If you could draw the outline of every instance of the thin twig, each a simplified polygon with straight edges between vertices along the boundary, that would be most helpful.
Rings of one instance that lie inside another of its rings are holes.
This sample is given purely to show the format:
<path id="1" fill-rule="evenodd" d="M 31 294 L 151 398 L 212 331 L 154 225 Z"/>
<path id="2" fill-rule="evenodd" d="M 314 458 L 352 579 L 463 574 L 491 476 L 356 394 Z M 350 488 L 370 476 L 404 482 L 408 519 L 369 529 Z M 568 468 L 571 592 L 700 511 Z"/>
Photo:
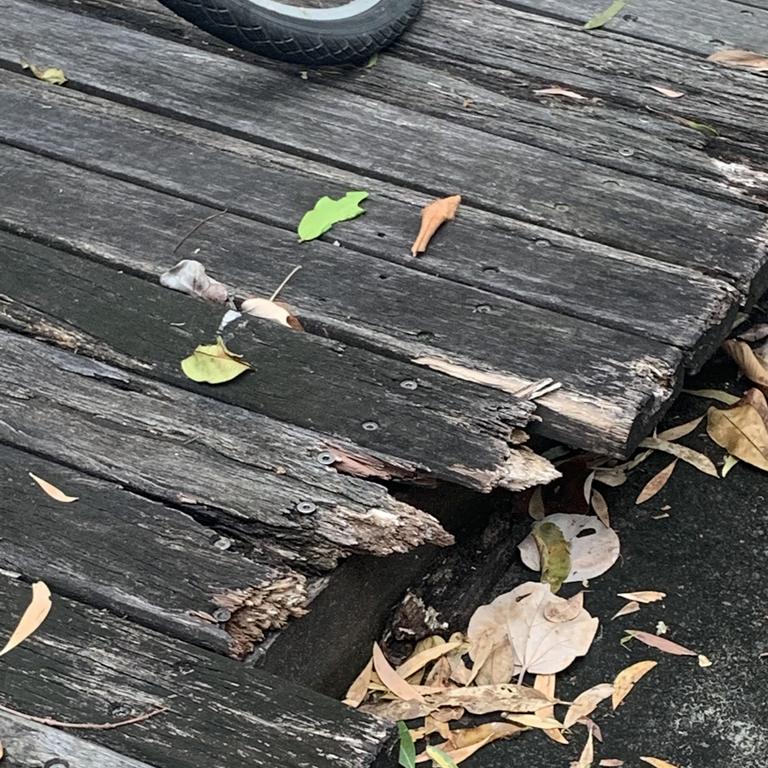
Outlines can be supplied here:
<path id="1" fill-rule="evenodd" d="M 303 267 L 297 265 L 281 283 L 278 287 L 269 298 L 269 301 L 274 302 L 277 297 L 294 275 Z"/>
<path id="2" fill-rule="evenodd" d="M 49 718 L 39 717 L 20 712 L 6 706 L 0 705 L 0 711 L 43 725 L 53 727 L 86 730 L 110 730 L 125 726 L 142 722 L 164 712 L 168 711 L 169 707 L 161 707 L 137 716 L 121 721 L 106 723 L 76 723 L 64 722 Z"/>
<path id="3" fill-rule="evenodd" d="M 196 224 L 178 243 L 173 250 L 173 255 L 175 255 L 184 243 L 196 232 L 204 225 L 214 219 L 229 212 L 228 209 L 225 209 L 212 214 Z"/>

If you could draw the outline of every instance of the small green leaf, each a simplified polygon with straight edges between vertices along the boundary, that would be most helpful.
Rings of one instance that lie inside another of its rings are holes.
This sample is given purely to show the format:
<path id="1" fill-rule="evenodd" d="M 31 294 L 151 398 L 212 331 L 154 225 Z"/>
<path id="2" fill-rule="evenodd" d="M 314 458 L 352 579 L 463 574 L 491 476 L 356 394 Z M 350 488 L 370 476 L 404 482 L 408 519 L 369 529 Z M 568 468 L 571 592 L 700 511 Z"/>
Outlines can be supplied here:
<path id="1" fill-rule="evenodd" d="M 711 137 L 719 137 L 719 132 L 715 128 L 707 124 L 683 118 L 677 117 L 676 121 L 682 125 L 697 131 Z"/>
<path id="2" fill-rule="evenodd" d="M 429 746 L 425 749 L 428 755 L 439 768 L 458 768 L 456 762 L 451 757 L 438 747 Z"/>
<path id="3" fill-rule="evenodd" d="M 313 209 L 304 214 L 298 228 L 298 234 L 301 242 L 316 239 L 329 230 L 336 223 L 356 218 L 366 212 L 359 204 L 368 197 L 368 193 L 363 191 L 352 191 L 346 193 L 341 199 L 335 199 L 325 196 L 319 199 Z"/>
<path id="4" fill-rule="evenodd" d="M 416 751 L 414 742 L 410 732 L 405 722 L 399 721 L 397 725 L 400 738 L 399 765 L 403 768 L 416 768 Z"/>
<path id="5" fill-rule="evenodd" d="M 601 28 L 611 20 L 625 7 L 627 0 L 614 0 L 609 7 L 596 15 L 584 24 L 583 29 L 590 30 Z"/>
<path id="6" fill-rule="evenodd" d="M 555 523 L 543 521 L 535 524 L 532 530 L 532 534 L 539 550 L 541 565 L 541 581 L 549 584 L 552 592 L 557 593 L 571 571 L 570 547 L 559 527 Z"/>
<path id="7" fill-rule="evenodd" d="M 379 53 L 374 53 L 367 62 L 365 66 L 366 69 L 370 69 L 376 66 L 378 62 L 379 58 Z"/>
<path id="8" fill-rule="evenodd" d="M 181 367 L 186 376 L 192 380 L 201 383 L 218 384 L 230 381 L 251 369 L 250 364 L 242 360 L 227 349 L 222 338 L 218 336 L 216 345 L 199 345 L 192 354 L 181 362 Z"/>

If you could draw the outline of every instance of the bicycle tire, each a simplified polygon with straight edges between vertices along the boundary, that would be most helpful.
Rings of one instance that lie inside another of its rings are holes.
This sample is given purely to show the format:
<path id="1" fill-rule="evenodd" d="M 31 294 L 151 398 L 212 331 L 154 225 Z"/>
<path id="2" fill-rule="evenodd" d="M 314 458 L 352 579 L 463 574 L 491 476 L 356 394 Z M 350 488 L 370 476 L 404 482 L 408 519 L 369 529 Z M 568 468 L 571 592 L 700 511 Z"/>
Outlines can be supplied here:
<path id="1" fill-rule="evenodd" d="M 233 45 L 276 60 L 312 66 L 338 65 L 363 62 L 398 38 L 419 13 L 423 0 L 351 0 L 343 5 L 328 9 L 298 8 L 276 0 L 158 0 L 178 15 L 207 32 Z"/>

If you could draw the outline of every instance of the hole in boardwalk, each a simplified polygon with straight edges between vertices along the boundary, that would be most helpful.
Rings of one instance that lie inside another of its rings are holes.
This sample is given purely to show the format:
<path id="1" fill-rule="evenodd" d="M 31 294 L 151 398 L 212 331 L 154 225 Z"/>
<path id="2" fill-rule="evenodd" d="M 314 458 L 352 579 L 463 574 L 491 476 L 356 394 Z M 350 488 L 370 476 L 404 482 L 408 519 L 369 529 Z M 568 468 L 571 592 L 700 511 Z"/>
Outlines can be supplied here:
<path id="1" fill-rule="evenodd" d="M 427 331 L 419 331 L 416 335 L 418 339 L 425 340 L 433 339 L 435 335 L 431 332 Z"/>
<path id="2" fill-rule="evenodd" d="M 379 277 L 379 279 L 384 280 L 389 279 L 390 276 L 386 274 L 380 274 Z"/>
<path id="3" fill-rule="evenodd" d="M 378 232 L 377 235 L 377 237 L 381 238 L 385 238 L 386 236 L 386 234 L 382 232 Z"/>
<path id="4" fill-rule="evenodd" d="M 485 273 L 498 273 L 500 269 L 496 266 L 483 266 L 481 270 Z"/>

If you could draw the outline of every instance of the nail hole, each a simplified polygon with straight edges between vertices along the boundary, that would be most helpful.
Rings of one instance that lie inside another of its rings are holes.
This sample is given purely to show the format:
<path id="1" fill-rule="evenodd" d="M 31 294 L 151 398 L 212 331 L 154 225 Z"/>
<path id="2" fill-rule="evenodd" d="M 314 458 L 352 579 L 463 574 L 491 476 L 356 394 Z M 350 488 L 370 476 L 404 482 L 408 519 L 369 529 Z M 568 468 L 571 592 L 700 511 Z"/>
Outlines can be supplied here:
<path id="1" fill-rule="evenodd" d="M 386 236 L 386 234 L 382 232 L 378 232 L 377 235 L 377 237 L 381 238 L 385 238 Z"/>
<path id="2" fill-rule="evenodd" d="M 419 331 L 416 335 L 418 339 L 420 339 L 425 340 L 434 338 L 434 334 L 432 332 L 426 331 Z"/>
<path id="3" fill-rule="evenodd" d="M 541 239 L 536 239 L 535 244 L 540 247 L 549 247 L 553 244 L 549 240 L 541 238 Z"/>
<path id="4" fill-rule="evenodd" d="M 498 273 L 500 269 L 496 266 L 485 266 L 481 268 L 484 273 Z"/>
<path id="5" fill-rule="evenodd" d="M 389 279 L 390 276 L 386 274 L 380 274 L 379 277 L 382 281 L 383 280 Z"/>
<path id="6" fill-rule="evenodd" d="M 577 534 L 575 538 L 583 538 L 597 533 L 597 530 L 593 528 L 585 528 Z"/>

